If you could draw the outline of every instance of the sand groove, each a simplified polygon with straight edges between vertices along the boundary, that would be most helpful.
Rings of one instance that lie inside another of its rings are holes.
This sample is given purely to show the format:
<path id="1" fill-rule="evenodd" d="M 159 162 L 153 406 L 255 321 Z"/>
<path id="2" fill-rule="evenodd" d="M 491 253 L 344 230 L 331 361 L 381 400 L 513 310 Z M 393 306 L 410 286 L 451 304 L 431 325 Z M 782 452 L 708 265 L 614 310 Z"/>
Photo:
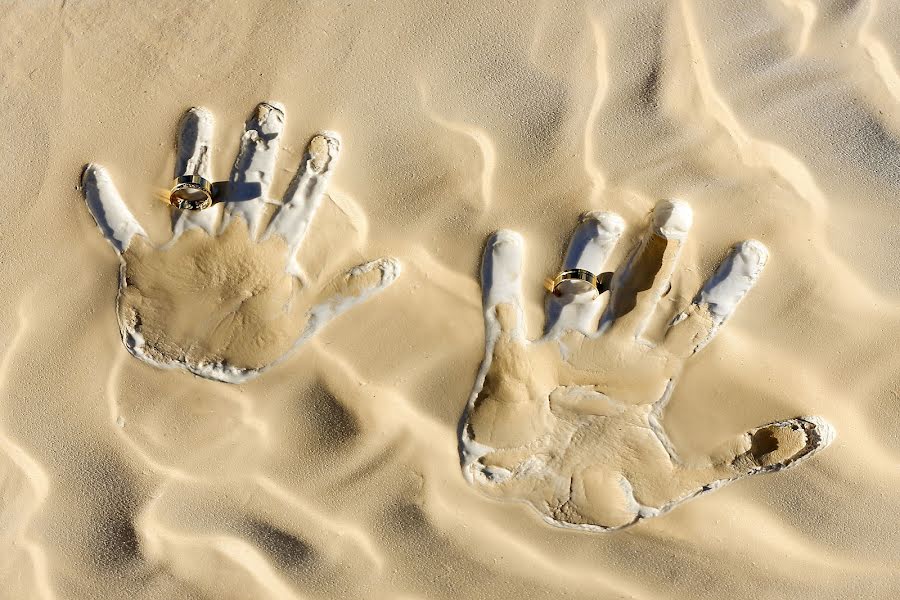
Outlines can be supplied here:
<path id="1" fill-rule="evenodd" d="M 816 219 L 823 220 L 827 217 L 827 200 L 806 165 L 787 150 L 771 142 L 754 138 L 739 121 L 713 83 L 702 41 L 694 25 L 693 9 L 689 0 L 682 0 L 681 9 L 687 45 L 690 50 L 691 66 L 705 110 L 727 131 L 740 153 L 741 159 L 750 168 L 763 167 L 774 172 L 792 187 L 809 205 Z"/>
<path id="2" fill-rule="evenodd" d="M 900 75 L 892 57 L 890 47 L 869 29 L 878 15 L 879 3 L 875 0 L 870 0 L 867 4 L 869 10 L 859 30 L 858 38 L 860 43 L 869 56 L 876 74 L 881 80 L 886 90 L 893 98 L 895 103 L 900 103 Z"/>
<path id="3" fill-rule="evenodd" d="M 25 450 L 6 434 L 0 425 L 0 495 L 3 499 L 4 506 L 0 519 L 0 547 L 4 548 L 0 554 L 0 571 L 6 574 L 3 578 L 9 586 L 6 592 L 22 597 L 32 594 L 37 598 L 48 600 L 56 598 L 48 582 L 47 558 L 40 544 L 30 539 L 28 534 L 29 526 L 46 499 L 49 491 L 49 478 L 44 470 Z M 6 347 L 0 362 L 0 392 L 7 402 L 12 399 L 5 390 L 9 389 L 9 371 L 20 345 L 23 341 L 29 325 L 24 306 L 19 306 L 18 328 Z"/>

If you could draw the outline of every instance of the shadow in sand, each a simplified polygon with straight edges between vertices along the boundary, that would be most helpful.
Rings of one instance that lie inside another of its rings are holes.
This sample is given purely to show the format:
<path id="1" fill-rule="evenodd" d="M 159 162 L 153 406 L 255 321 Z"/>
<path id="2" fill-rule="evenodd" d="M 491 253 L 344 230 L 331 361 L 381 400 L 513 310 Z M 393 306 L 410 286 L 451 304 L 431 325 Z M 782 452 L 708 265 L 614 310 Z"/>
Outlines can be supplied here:
<path id="1" fill-rule="evenodd" d="M 649 290 L 653 285 L 654 281 L 662 266 L 665 253 L 670 241 L 658 235 L 651 235 L 624 264 L 629 276 L 615 278 L 616 284 L 615 293 L 611 299 L 608 311 L 608 319 L 613 320 L 620 318 L 633 310 L 636 306 L 639 293 Z"/>
<path id="2" fill-rule="evenodd" d="M 262 187 L 260 182 L 254 182 L 217 181 L 211 184 L 212 190 L 212 198 L 214 204 L 225 202 L 243 202 L 253 200 L 259 198 L 262 194 Z"/>

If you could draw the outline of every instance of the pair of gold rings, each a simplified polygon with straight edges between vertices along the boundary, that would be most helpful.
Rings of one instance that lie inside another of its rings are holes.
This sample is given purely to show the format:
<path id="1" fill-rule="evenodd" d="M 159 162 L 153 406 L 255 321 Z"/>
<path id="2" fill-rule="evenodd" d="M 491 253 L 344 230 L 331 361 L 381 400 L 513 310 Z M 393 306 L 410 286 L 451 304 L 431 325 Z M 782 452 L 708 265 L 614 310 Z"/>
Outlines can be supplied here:
<path id="1" fill-rule="evenodd" d="M 202 210 L 214 205 L 212 183 L 198 175 L 185 175 L 176 178 L 168 200 L 173 207 L 184 210 Z"/>
<path id="2" fill-rule="evenodd" d="M 169 203 L 174 207 L 184 210 L 202 210 L 211 206 L 214 202 L 212 196 L 212 184 L 204 178 L 198 175 L 184 175 L 175 179 L 174 184 L 169 196 Z M 584 282 L 592 289 L 596 289 L 598 295 L 609 290 L 612 277 L 612 272 L 606 272 L 596 275 L 586 269 L 571 269 L 562 271 L 553 278 L 549 278 L 544 282 L 547 291 L 557 296 L 561 295 L 559 288 L 562 283 L 567 281 Z"/>
<path id="3" fill-rule="evenodd" d="M 609 290 L 612 277 L 612 272 L 606 272 L 596 275 L 589 271 L 584 269 L 571 269 L 562 271 L 553 278 L 548 278 L 545 282 L 545 287 L 547 291 L 557 296 L 561 296 L 560 285 L 564 282 L 570 281 L 577 282 L 585 282 L 590 289 L 596 289 L 598 295 L 603 293 Z"/>

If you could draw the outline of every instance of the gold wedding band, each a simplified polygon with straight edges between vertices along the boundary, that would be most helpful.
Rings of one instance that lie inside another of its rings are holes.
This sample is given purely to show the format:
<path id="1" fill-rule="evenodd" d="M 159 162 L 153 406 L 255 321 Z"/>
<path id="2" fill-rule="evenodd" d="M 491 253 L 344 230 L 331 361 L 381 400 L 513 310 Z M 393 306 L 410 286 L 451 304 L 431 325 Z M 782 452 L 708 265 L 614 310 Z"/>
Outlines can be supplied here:
<path id="1" fill-rule="evenodd" d="M 185 175 L 176 178 L 169 196 L 169 203 L 174 207 L 184 210 L 202 210 L 212 206 L 213 202 L 212 193 L 212 184 L 204 178 L 198 175 Z"/>
<path id="2" fill-rule="evenodd" d="M 570 269 L 562 271 L 553 278 L 548 278 L 545 282 L 545 287 L 547 291 L 555 295 L 559 295 L 558 288 L 563 281 L 574 280 L 584 281 L 588 283 L 597 290 L 599 294 L 609 290 L 612 277 L 612 272 L 605 272 L 595 276 L 592 272 L 582 269 Z"/>

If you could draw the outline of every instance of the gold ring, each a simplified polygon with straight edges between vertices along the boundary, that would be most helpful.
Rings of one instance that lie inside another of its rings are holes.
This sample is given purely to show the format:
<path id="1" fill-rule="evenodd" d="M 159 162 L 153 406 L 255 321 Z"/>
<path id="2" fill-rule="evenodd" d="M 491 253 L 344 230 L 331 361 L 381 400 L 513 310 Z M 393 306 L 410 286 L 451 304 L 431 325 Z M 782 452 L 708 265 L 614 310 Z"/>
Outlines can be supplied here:
<path id="1" fill-rule="evenodd" d="M 547 291 L 555 295 L 559 296 L 558 287 L 563 281 L 572 280 L 578 280 L 587 282 L 601 294 L 610 289 L 610 284 L 613 274 L 610 272 L 604 272 L 599 275 L 595 275 L 591 272 L 584 269 L 570 269 L 562 271 L 553 278 L 548 278 L 545 282 L 545 287 Z"/>
<path id="2" fill-rule="evenodd" d="M 204 178 L 198 175 L 185 175 L 176 178 L 169 196 L 169 203 L 174 207 L 184 210 L 202 210 L 212 206 L 213 202 L 212 193 L 212 184 Z"/>

